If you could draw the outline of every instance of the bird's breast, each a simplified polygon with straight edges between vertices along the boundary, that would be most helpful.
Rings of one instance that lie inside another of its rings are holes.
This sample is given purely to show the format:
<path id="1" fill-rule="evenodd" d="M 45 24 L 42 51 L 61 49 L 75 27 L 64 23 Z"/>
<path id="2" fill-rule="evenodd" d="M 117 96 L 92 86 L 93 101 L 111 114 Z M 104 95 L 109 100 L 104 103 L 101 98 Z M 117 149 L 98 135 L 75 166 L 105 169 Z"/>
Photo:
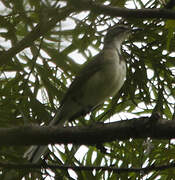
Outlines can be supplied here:
<path id="1" fill-rule="evenodd" d="M 119 90 L 122 86 L 124 82 L 126 75 L 126 64 L 124 60 L 120 54 L 115 50 L 109 50 L 104 53 L 104 58 L 106 62 L 106 69 L 104 71 L 104 77 L 103 77 L 106 82 L 107 86 L 106 89 L 108 86 L 111 91 L 111 95 L 109 96 L 112 96 L 119 91 Z"/>
<path id="2" fill-rule="evenodd" d="M 89 80 L 85 88 L 85 94 L 91 94 L 89 95 L 87 101 L 92 102 L 95 104 L 99 104 L 103 102 L 108 98 L 111 96 L 112 96 L 117 93 L 122 86 L 124 82 L 126 74 L 126 66 L 125 61 L 121 60 L 119 55 L 118 55 L 117 51 L 105 51 L 102 58 L 103 58 L 103 66 L 100 67 L 99 71 L 96 72 Z"/>

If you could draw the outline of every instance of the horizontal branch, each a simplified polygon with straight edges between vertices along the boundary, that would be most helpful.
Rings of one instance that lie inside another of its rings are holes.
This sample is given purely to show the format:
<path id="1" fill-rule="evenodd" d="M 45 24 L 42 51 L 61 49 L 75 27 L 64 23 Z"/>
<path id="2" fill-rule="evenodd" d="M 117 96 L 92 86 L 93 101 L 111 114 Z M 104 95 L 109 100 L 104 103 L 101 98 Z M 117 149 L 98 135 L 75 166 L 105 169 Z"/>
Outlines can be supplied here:
<path id="1" fill-rule="evenodd" d="M 116 140 L 125 140 L 131 138 L 145 138 L 150 137 L 156 139 L 168 139 L 175 138 L 175 122 L 162 119 L 157 120 L 152 118 L 143 117 L 138 119 L 126 120 L 111 123 L 99 124 L 94 124 L 93 126 L 83 127 L 63 127 L 41 126 L 43 127 L 37 126 L 26 126 L 10 128 L 0 128 L 0 145 L 34 145 L 59 144 L 63 143 L 66 144 L 70 143 L 79 144 L 85 144 L 90 145 L 99 144 Z"/>
<path id="2" fill-rule="evenodd" d="M 79 166 L 61 165 L 57 165 L 39 164 L 25 163 L 21 164 L 13 163 L 4 163 L 0 162 L 0 166 L 1 168 L 10 169 L 34 169 L 39 169 L 43 168 L 56 169 L 66 170 L 71 169 L 75 171 L 91 171 L 95 170 L 100 171 L 105 171 L 117 173 L 131 172 L 142 173 L 148 173 L 152 171 L 161 171 L 167 169 L 173 168 L 175 167 L 175 163 L 171 163 L 166 165 L 156 166 L 150 166 L 143 168 L 117 168 L 109 166 Z"/>
<path id="3" fill-rule="evenodd" d="M 87 1 L 83 0 L 82 2 L 80 1 L 78 5 L 75 1 L 76 6 L 77 6 L 84 10 L 89 10 L 96 14 L 103 14 L 115 17 L 135 18 L 146 18 L 144 19 L 153 18 L 160 18 L 171 19 L 175 19 L 175 11 L 161 8 L 161 9 L 156 8 L 152 9 L 130 9 L 124 8 L 114 7 L 107 5 L 102 5 L 98 3 L 90 2 L 92 1 Z"/>

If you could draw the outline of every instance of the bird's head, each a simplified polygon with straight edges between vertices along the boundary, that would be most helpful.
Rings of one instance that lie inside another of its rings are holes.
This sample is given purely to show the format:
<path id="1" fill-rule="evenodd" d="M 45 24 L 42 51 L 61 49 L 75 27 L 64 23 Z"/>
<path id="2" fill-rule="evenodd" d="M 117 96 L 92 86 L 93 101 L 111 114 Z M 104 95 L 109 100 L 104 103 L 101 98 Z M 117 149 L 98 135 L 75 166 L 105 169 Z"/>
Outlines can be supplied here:
<path id="1" fill-rule="evenodd" d="M 121 43 L 132 33 L 132 29 L 128 26 L 124 25 L 117 25 L 110 27 L 108 30 L 106 35 L 104 39 L 104 43 L 109 43 L 116 40 L 117 41 Z"/>

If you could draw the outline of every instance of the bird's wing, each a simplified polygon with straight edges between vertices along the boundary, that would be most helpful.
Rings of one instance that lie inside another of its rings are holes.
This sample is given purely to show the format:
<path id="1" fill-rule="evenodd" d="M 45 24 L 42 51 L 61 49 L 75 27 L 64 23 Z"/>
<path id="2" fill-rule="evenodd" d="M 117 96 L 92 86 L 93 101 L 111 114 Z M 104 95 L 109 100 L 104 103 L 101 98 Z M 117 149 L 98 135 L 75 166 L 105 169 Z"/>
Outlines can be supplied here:
<path id="1" fill-rule="evenodd" d="M 68 97 L 69 99 L 70 94 L 74 94 L 75 96 L 76 92 L 77 92 L 78 97 L 80 93 L 79 91 L 83 90 L 83 87 L 90 78 L 97 72 L 101 70 L 104 66 L 104 53 L 103 51 L 97 55 L 81 69 L 80 73 L 78 74 L 68 89 L 62 101 L 61 100 L 61 104 L 64 104 L 64 102 Z"/>

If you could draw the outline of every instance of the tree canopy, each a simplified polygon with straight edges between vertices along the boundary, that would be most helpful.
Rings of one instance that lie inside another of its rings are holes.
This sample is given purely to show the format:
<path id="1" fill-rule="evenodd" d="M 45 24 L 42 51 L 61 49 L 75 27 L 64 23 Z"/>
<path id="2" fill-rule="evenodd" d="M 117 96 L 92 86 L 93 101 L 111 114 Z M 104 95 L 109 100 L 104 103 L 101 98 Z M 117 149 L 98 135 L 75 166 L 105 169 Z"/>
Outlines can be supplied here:
<path id="1" fill-rule="evenodd" d="M 0 179 L 78 179 L 106 179 L 110 180 L 117 179 L 175 179 L 175 165 L 174 160 L 175 144 L 174 140 L 175 136 L 175 67 L 175 20 L 174 1 L 140 0 L 123 0 L 119 1 L 113 0 L 73 0 L 69 1 L 63 0 L 45 0 L 41 1 L 29 0 L 22 0 L 6 1 L 0 0 L 0 7 L 0 115 L 0 146 Z M 122 52 L 127 64 L 127 76 L 124 84 L 119 93 L 107 100 L 103 105 L 86 116 L 76 119 L 70 123 L 66 122 L 65 127 L 47 127 L 59 107 L 59 104 L 70 84 L 82 67 L 103 48 L 103 39 L 107 29 L 115 24 L 125 24 L 134 28 L 141 28 L 142 30 L 132 36 L 122 44 Z M 50 144 L 48 152 L 38 164 L 32 164 L 22 156 L 31 144 Z"/>

